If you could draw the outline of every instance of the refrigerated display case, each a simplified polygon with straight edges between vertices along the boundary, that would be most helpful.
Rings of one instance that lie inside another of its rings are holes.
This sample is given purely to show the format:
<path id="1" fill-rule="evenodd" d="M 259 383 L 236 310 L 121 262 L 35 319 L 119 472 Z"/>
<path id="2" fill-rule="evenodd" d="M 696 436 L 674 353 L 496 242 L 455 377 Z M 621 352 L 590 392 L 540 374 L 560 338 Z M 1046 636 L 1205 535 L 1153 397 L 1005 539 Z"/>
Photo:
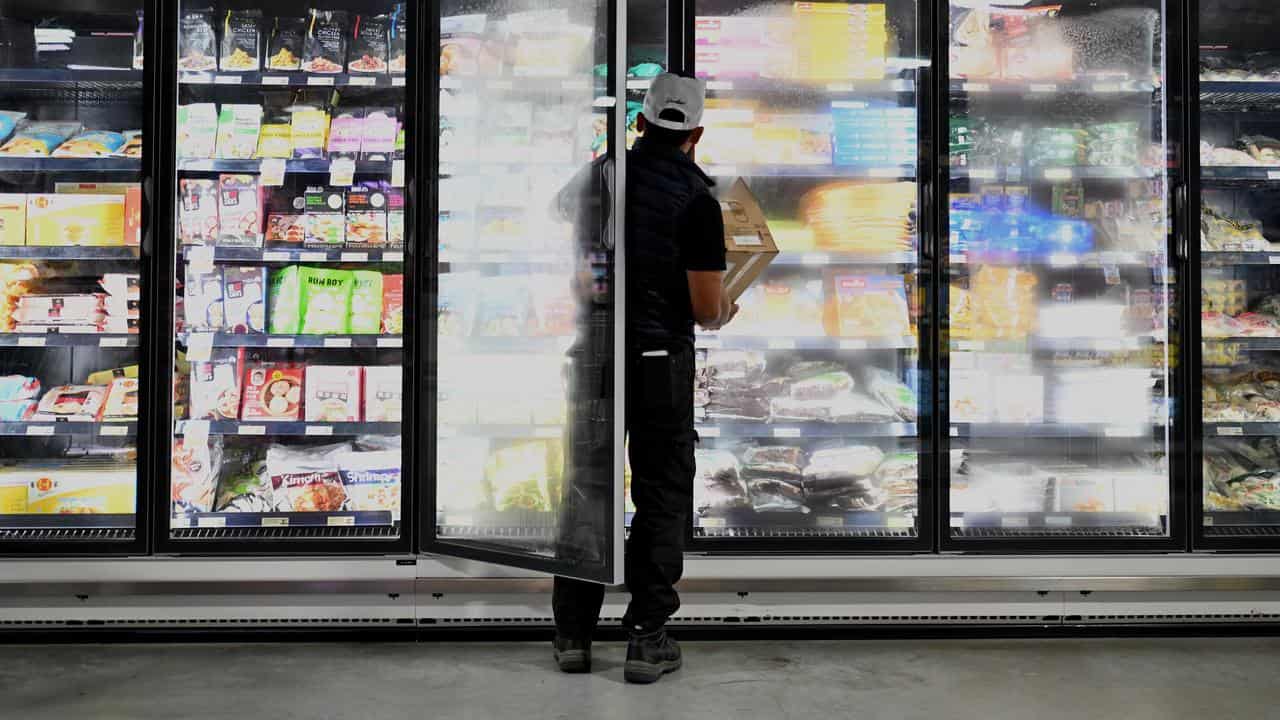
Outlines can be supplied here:
<path id="1" fill-rule="evenodd" d="M 707 81 L 706 130 L 695 156 L 724 196 L 741 178 L 762 209 L 778 253 L 739 301 L 740 315 L 720 331 L 697 335 L 697 467 L 692 548 L 711 550 L 905 551 L 932 548 L 931 465 L 932 286 L 929 227 L 921 214 L 931 175 L 929 157 L 929 14 L 912 0 L 770 4 L 735 0 L 702 0 L 695 4 L 689 70 Z"/>
<path id="2" fill-rule="evenodd" d="M 148 472 L 139 454 L 147 424 L 138 411 L 149 389 L 143 339 L 143 282 L 150 256 L 151 234 L 143 192 L 151 150 L 142 143 L 152 124 L 149 75 L 155 47 L 145 26 L 154 16 L 152 5 L 142 0 L 99 3 L 54 0 L 50 3 L 10 2 L 0 8 L 0 234 L 0 553 L 48 552 L 65 554 L 136 553 L 146 548 L 145 499 L 139 496 Z"/>
<path id="3" fill-rule="evenodd" d="M 946 130 L 948 154 L 941 174 L 948 180 L 942 286 L 944 435 L 943 549 L 958 550 L 1163 549 L 1179 545 L 1180 515 L 1172 479 L 1179 473 L 1176 415 L 1177 308 L 1167 167 L 1171 86 L 1167 31 L 1177 25 L 1161 1 L 1107 5 L 1070 1 L 1038 6 L 951 2 L 940 20 L 948 30 Z"/>
<path id="4" fill-rule="evenodd" d="M 1189 206 L 1201 229 L 1194 243 L 1188 295 L 1200 298 L 1200 321 L 1196 325 L 1197 363 L 1193 377 L 1199 432 L 1193 475 L 1193 543 L 1203 549 L 1273 549 L 1280 546 L 1280 499 L 1275 473 L 1280 469 L 1275 385 L 1276 351 L 1280 349 L 1280 316 L 1275 305 L 1278 277 L 1272 266 L 1280 262 L 1275 210 L 1280 169 L 1274 138 L 1280 125 L 1280 53 L 1270 29 L 1274 24 L 1274 9 L 1270 4 L 1245 0 L 1202 0 L 1193 16 L 1198 66 L 1192 87 L 1197 87 L 1198 110 L 1190 115 L 1195 139 L 1199 140 Z"/>
<path id="5" fill-rule="evenodd" d="M 431 92 L 436 98 L 435 236 L 429 311 L 434 320 L 429 368 L 435 395 L 424 395 L 431 416 L 425 455 L 432 472 L 423 505 L 424 546 L 428 551 L 499 562 L 607 583 L 620 580 L 623 521 L 620 402 L 621 372 L 613 357 L 621 343 L 621 270 L 617 265 L 625 161 L 616 154 L 626 123 L 624 6 L 594 0 L 548 0 L 544 2 L 445 2 L 433 10 L 440 64 Z"/>
<path id="6" fill-rule="evenodd" d="M 170 372 L 169 435 L 161 450 L 168 461 L 168 483 L 156 492 L 166 525 L 161 547 L 175 551 L 282 552 L 377 552 L 410 547 L 407 519 L 413 415 L 415 341 L 414 319 L 416 207 L 410 189 L 416 175 L 416 5 L 380 0 L 258 9 L 247 3 L 206 4 L 183 2 L 168 11 L 164 32 L 177 51 L 176 66 L 168 68 L 162 99 L 167 137 L 165 204 L 169 247 L 164 308 L 173 335 L 162 357 Z"/>

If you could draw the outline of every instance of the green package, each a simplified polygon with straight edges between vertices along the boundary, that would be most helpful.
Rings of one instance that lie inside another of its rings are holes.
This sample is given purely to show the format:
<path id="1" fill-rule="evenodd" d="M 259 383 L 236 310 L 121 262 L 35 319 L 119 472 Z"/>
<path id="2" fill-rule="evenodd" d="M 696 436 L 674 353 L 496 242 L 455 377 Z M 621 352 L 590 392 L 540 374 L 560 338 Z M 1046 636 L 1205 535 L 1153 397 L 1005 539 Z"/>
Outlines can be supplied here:
<path id="1" fill-rule="evenodd" d="M 270 278 L 268 300 L 268 312 L 269 316 L 268 331 L 272 334 L 299 334 L 301 327 L 301 308 L 302 300 L 300 270 L 299 266 L 289 266 L 272 272 Z"/>
<path id="2" fill-rule="evenodd" d="M 300 333 L 305 334 L 344 334 L 348 332 L 348 321 L 354 279 L 351 271 L 336 269 L 301 267 L 300 272 L 302 291 L 302 319 Z"/>
<path id="3" fill-rule="evenodd" d="M 350 304 L 349 332 L 355 334 L 376 334 L 380 332 L 382 321 L 382 301 L 383 289 L 382 274 L 375 271 L 353 270 L 353 285 Z"/>

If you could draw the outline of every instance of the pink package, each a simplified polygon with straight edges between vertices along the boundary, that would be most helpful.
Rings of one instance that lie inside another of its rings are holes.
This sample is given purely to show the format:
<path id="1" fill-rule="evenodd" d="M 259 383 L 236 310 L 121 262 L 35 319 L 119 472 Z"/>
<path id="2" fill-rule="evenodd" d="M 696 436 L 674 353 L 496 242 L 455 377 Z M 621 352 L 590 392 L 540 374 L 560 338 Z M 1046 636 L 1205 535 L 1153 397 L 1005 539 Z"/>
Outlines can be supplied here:
<path id="1" fill-rule="evenodd" d="M 198 179 L 186 178 L 179 181 L 180 192 L 179 237 L 182 245 L 214 245 L 219 233 L 218 194 L 217 181 L 209 179 Z"/>
<path id="2" fill-rule="evenodd" d="M 218 177 L 218 221 L 220 229 L 218 233 L 218 244 L 224 246 L 261 248 L 263 241 L 263 228 L 262 195 L 257 176 L 246 174 L 225 174 Z"/>
<path id="3" fill-rule="evenodd" d="M 364 111 L 360 109 L 348 109 L 340 112 L 336 112 L 330 124 L 327 152 L 330 157 L 347 157 L 354 158 L 360 153 L 362 140 L 364 132 Z"/>

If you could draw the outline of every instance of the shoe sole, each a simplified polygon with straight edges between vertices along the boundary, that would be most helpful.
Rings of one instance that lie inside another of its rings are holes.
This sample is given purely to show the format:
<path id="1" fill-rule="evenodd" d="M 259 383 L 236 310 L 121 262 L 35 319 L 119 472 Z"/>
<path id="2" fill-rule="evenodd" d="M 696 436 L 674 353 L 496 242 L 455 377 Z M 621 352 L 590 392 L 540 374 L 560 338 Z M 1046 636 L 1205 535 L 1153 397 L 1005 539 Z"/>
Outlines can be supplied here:
<path id="1" fill-rule="evenodd" d="M 567 650 L 562 652 L 557 650 L 555 653 L 555 659 L 561 671 L 567 673 L 585 673 L 590 672 L 590 660 L 586 652 L 581 650 Z"/>
<path id="2" fill-rule="evenodd" d="M 679 670 L 682 666 L 682 659 L 675 660 L 658 663 L 650 663 L 639 661 L 627 661 L 624 670 L 624 674 L 626 681 L 637 684 L 651 684 L 660 679 L 663 675 Z"/>

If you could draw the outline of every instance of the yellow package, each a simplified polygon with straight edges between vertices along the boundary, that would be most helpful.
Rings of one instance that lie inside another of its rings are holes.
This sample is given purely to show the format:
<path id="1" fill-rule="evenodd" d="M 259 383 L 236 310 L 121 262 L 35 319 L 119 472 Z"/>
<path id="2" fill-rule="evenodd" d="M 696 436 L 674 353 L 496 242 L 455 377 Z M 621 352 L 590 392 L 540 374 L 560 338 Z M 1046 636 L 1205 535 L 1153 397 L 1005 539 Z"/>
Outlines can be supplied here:
<path id="1" fill-rule="evenodd" d="M 995 339 L 1014 340 L 1023 339 L 1035 330 L 1038 308 L 1035 292 L 1038 280 L 1032 272 L 1015 268 L 991 266 L 982 266 L 973 276 L 970 287 L 973 311 L 972 338 L 987 340 Z"/>
<path id="2" fill-rule="evenodd" d="M 62 194 L 32 194 L 27 196 L 26 217 L 27 244 L 34 246 L 124 246 L 125 196 L 115 195 Z"/>
<path id="3" fill-rule="evenodd" d="M 0 515 L 11 514 L 21 514 L 27 512 L 27 478 L 15 469 L 6 469 L 0 476 Z"/>
<path id="4" fill-rule="evenodd" d="M 87 376 L 85 384 L 92 385 L 109 385 L 115 378 L 123 378 L 138 379 L 139 365 L 130 365 L 91 373 Z"/>
<path id="5" fill-rule="evenodd" d="M 135 477 L 133 469 L 95 464 L 68 464 L 62 465 L 50 465 L 31 473 L 27 486 L 27 504 L 29 513 L 48 514 L 129 514 L 135 511 Z"/>
<path id="6" fill-rule="evenodd" d="M 25 244 L 26 222 L 26 194 L 0 194 L 0 246 L 20 246 Z"/>
<path id="7" fill-rule="evenodd" d="M 862 5 L 851 5 L 843 3 L 798 2 L 793 5 L 796 38 L 805 38 L 805 42 L 796 44 L 796 72 L 799 79 L 823 80 L 879 79 L 884 75 L 887 40 L 885 25 L 885 8 L 884 4 Z"/>

